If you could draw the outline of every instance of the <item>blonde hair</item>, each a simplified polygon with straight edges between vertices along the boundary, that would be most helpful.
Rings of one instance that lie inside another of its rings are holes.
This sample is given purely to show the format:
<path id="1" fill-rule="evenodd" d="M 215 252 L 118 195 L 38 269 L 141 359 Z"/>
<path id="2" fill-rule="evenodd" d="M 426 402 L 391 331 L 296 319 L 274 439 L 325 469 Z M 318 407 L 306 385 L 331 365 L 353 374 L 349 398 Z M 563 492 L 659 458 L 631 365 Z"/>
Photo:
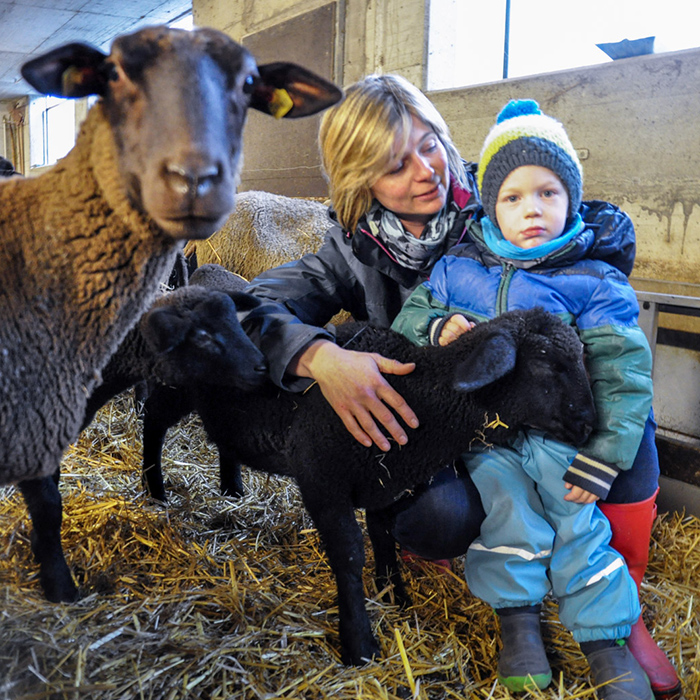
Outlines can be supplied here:
<path id="1" fill-rule="evenodd" d="M 412 117 L 416 117 L 433 130 L 446 150 L 451 178 L 467 187 L 462 160 L 451 139 L 446 122 L 428 98 L 407 80 L 397 75 L 371 75 L 345 89 L 345 100 L 325 112 L 320 125 L 319 144 L 323 167 L 329 186 L 330 197 L 339 222 L 344 229 L 353 232 L 362 216 L 368 212 L 372 202 L 371 186 L 388 171 L 397 154 L 397 137 L 399 141 L 399 152 L 406 147 L 412 127 Z"/>

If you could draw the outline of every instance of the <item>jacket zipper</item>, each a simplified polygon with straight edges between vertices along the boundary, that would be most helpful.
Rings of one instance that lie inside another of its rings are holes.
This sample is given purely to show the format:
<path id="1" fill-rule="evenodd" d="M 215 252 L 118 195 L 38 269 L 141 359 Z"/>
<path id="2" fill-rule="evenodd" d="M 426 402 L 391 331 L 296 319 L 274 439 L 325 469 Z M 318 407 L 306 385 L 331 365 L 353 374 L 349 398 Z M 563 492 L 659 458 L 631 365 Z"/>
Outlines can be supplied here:
<path id="1" fill-rule="evenodd" d="M 502 266 L 502 272 L 497 293 L 495 315 L 498 316 L 507 311 L 508 307 L 507 305 L 508 299 L 509 288 L 516 268 L 511 263 L 504 263 Z"/>

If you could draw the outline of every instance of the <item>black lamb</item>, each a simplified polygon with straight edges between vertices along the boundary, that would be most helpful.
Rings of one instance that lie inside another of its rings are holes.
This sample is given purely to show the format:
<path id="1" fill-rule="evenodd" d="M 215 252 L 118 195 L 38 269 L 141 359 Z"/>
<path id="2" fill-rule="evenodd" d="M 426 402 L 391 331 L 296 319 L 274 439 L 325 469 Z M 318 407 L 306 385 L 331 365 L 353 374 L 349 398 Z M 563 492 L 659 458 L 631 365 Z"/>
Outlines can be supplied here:
<path id="1" fill-rule="evenodd" d="M 263 355 L 249 339 L 237 321 L 237 311 L 247 311 L 252 296 L 232 294 L 220 290 L 206 289 L 196 283 L 199 276 L 193 275 L 192 283 L 185 287 L 175 289 L 160 297 L 154 302 L 151 308 L 172 307 L 180 317 L 185 319 L 188 343 L 214 343 L 220 348 L 225 359 L 224 369 L 228 372 L 241 372 L 236 381 L 245 381 L 248 371 L 266 378 L 266 365 Z M 82 430 L 92 422 L 97 411 L 110 400 L 130 388 L 143 386 L 138 393 L 145 402 L 151 390 L 158 382 L 156 367 L 158 356 L 146 341 L 138 325 L 132 328 L 110 359 L 102 374 L 102 382 L 88 398 Z M 155 497 L 165 501 L 165 496 L 151 493 Z"/>
<path id="2" fill-rule="evenodd" d="M 250 295 L 237 295 L 248 285 L 246 280 L 216 264 L 206 264 L 196 268 L 188 280 L 185 257 L 180 254 L 171 274 L 168 286 L 175 289 L 158 298 L 151 307 L 170 306 L 173 312 L 186 319 L 187 336 L 181 342 L 200 343 L 221 351 L 225 372 L 239 372 L 236 382 L 263 378 L 266 367 L 262 354 L 249 340 L 236 320 L 237 310 L 246 311 L 254 300 Z M 93 420 L 97 411 L 109 401 L 134 386 L 137 399 L 143 402 L 143 414 L 155 413 L 161 421 L 167 415 L 166 429 L 194 410 L 194 405 L 187 397 L 187 387 L 160 387 L 156 400 L 164 406 L 155 410 L 148 399 L 152 389 L 159 383 L 155 366 L 158 356 L 144 339 L 138 323 L 129 332 L 117 349 L 102 372 L 101 382 L 88 398 L 81 430 L 86 428 Z M 150 496 L 165 503 L 166 495 L 158 458 L 156 470 L 144 466 L 144 482 Z M 242 495 L 243 489 L 239 468 L 232 469 L 225 466 L 222 472 L 222 492 L 226 495 Z"/>
<path id="3" fill-rule="evenodd" d="M 545 430 L 562 440 L 578 445 L 588 437 L 596 416 L 583 358 L 582 345 L 575 331 L 558 318 L 540 309 L 507 313 L 476 328 L 445 348 L 417 347 L 396 332 L 350 323 L 338 326 L 338 342 L 354 350 L 375 352 L 417 365 L 411 375 L 386 377 L 418 414 L 422 425 L 412 432 L 408 444 L 385 453 L 361 445 L 349 434 L 316 385 L 303 394 L 287 393 L 269 384 L 252 394 L 225 384 L 225 375 L 220 370 L 189 379 L 187 365 L 200 351 L 195 346 L 179 345 L 177 356 L 165 351 L 159 361 L 159 375 L 172 385 L 187 385 L 187 401 L 192 401 L 210 438 L 231 463 L 296 479 L 302 499 L 322 538 L 338 586 L 340 638 L 344 663 L 360 664 L 379 653 L 365 608 L 362 575 L 364 560 L 363 538 L 353 510 L 365 507 L 380 591 L 390 582 L 399 603 L 408 601 L 397 565 L 396 546 L 388 528 L 386 511 L 403 493 L 430 478 L 447 463 L 469 450 L 472 442 L 502 443 L 527 426 Z M 142 322 L 143 335 L 160 352 L 171 346 L 169 325 L 174 321 L 171 309 L 149 311 Z"/>
<path id="4" fill-rule="evenodd" d="M 96 386 L 87 400 L 81 431 L 91 423 L 97 411 L 111 399 L 132 387 L 136 387 L 136 394 L 138 399 L 145 401 L 148 391 L 148 380 L 152 373 L 152 367 L 155 357 L 151 349 L 144 341 L 137 324 L 131 328 L 110 358 L 101 373 L 100 384 Z M 178 251 L 174 266 L 170 273 L 164 293 L 168 290 L 177 289 L 188 284 L 188 275 L 187 262 L 182 251 Z"/>

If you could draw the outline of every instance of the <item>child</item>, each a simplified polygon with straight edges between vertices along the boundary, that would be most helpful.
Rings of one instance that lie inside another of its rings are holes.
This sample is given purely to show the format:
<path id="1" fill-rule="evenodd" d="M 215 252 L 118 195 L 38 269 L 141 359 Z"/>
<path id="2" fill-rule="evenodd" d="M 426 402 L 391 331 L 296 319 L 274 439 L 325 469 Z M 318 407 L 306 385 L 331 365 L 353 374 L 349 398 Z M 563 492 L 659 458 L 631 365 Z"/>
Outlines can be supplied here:
<path id="1" fill-rule="evenodd" d="M 472 451 L 463 458 L 481 497 L 487 515 L 479 536 L 469 548 L 466 561 L 466 579 L 472 592 L 494 607 L 500 618 L 503 648 L 498 663 L 498 679 L 512 691 L 549 685 L 551 672 L 540 634 L 540 606 L 549 591 L 558 599 L 560 618 L 587 656 L 595 684 L 607 683 L 597 691 L 605 700 L 653 699 L 648 679 L 625 642 L 640 614 L 637 590 L 621 555 L 610 547 L 611 527 L 594 502 L 606 496 L 617 474 L 630 467 L 639 446 L 652 401 L 651 355 L 644 335 L 637 325 L 638 303 L 624 273 L 588 252 L 595 236 L 581 221 L 582 172 L 579 160 L 561 124 L 541 112 L 535 101 L 511 101 L 500 113 L 482 148 L 477 177 L 486 216 L 469 226 L 470 242 L 452 251 L 435 265 L 429 280 L 411 295 L 392 326 L 417 343 L 446 344 L 477 323 L 511 309 L 541 306 L 575 325 L 585 345 L 598 414 L 598 426 L 581 452 L 534 429 L 519 435 L 512 445 Z"/>

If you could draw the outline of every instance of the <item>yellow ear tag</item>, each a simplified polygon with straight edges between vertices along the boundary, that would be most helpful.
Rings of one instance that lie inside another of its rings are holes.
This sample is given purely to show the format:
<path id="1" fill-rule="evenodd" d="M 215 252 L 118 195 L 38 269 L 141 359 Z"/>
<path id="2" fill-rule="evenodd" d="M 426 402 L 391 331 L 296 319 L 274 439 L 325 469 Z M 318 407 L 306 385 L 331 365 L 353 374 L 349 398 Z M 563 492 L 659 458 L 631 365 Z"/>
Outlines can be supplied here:
<path id="1" fill-rule="evenodd" d="M 278 88 L 274 90 L 272 98 L 269 104 L 271 115 L 278 119 L 282 118 L 292 109 L 294 105 L 293 101 L 286 90 L 281 88 Z"/>

